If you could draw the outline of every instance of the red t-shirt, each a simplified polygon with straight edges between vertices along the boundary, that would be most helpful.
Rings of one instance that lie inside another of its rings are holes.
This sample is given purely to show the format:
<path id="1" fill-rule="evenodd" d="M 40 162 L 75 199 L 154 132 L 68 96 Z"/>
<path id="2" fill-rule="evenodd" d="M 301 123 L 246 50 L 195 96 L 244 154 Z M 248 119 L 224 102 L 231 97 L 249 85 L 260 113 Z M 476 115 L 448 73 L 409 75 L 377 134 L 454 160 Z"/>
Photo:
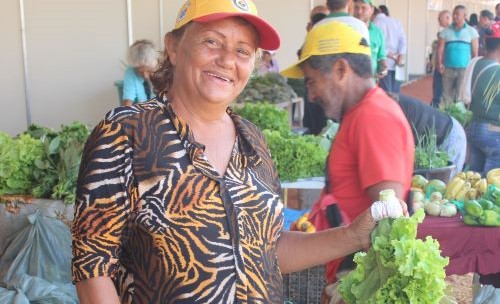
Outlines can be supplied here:
<path id="1" fill-rule="evenodd" d="M 410 188 L 413 171 L 414 153 L 414 142 L 410 126 L 399 105 L 381 89 L 377 87 L 368 91 L 361 101 L 353 108 L 344 115 L 340 128 L 333 143 L 329 156 L 329 179 L 330 191 L 336 199 L 340 207 L 347 215 L 351 221 L 365 210 L 370 207 L 372 201 L 366 193 L 366 189 L 382 181 L 394 181 L 403 184 L 407 193 Z"/>

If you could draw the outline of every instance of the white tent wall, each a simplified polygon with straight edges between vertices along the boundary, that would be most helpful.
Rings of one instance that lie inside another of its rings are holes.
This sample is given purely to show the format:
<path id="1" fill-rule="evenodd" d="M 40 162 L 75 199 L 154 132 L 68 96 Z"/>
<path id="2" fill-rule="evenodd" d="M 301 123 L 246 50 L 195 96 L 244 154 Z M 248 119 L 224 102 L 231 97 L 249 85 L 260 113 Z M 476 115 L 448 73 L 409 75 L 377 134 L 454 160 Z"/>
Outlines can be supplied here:
<path id="1" fill-rule="evenodd" d="M 129 42 L 138 39 L 150 39 L 162 49 L 162 36 L 173 27 L 177 11 L 185 0 L 1 0 L 0 5 L 0 38 L 2 49 L 0 63 L 4 71 L 0 77 L 0 90 L 2 94 L 0 101 L 0 130 L 14 135 L 26 129 L 30 112 L 31 122 L 56 128 L 62 124 L 77 120 L 94 125 L 102 118 L 105 113 L 118 104 L 117 92 L 112 82 L 122 78 L 126 51 Z M 388 5 L 392 16 L 400 20 L 408 35 L 408 74 L 424 74 L 426 51 L 431 44 L 438 29 L 437 11 L 427 11 L 427 0 L 386 0 L 375 3 Z M 313 6 L 325 3 L 317 0 L 254 0 L 261 15 L 278 29 L 282 38 L 282 46 L 276 55 L 281 69 L 296 61 L 296 51 L 301 45 L 306 33 L 305 28 L 310 10 Z M 451 10 L 457 3 L 463 3 L 471 13 L 486 8 L 493 10 L 496 1 L 462 1 L 442 0 L 442 7 Z M 20 3 L 24 4 L 27 69 L 27 83 L 24 79 L 23 51 Z"/>
<path id="2" fill-rule="evenodd" d="M 0 4 L 0 44 L 1 48 L 0 57 L 0 66 L 3 70 L 0 74 L 0 131 L 6 132 L 10 134 L 16 134 L 25 129 L 26 123 L 26 111 L 24 90 L 23 67 L 23 58 L 22 45 L 20 31 L 20 9 L 18 0 L 3 0 Z"/>

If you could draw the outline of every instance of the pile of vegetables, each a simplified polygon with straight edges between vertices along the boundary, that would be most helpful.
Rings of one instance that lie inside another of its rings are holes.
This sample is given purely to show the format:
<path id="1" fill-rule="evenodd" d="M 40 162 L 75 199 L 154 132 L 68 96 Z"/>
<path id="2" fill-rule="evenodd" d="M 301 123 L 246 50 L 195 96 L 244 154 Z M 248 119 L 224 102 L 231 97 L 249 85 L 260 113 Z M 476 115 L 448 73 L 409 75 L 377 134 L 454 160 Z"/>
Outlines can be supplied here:
<path id="1" fill-rule="evenodd" d="M 78 122 L 67 125 L 62 125 L 60 133 L 48 128 L 35 125 L 30 126 L 27 131 L 15 138 L 0 132 L 0 195 L 31 195 L 38 198 L 46 198 L 61 199 L 68 203 L 74 202 L 77 177 L 85 141 L 90 134 L 89 126 Z"/>
<path id="2" fill-rule="evenodd" d="M 300 178 L 304 178 L 320 176 L 324 176 L 325 164 L 328 152 L 320 144 L 320 138 L 310 135 L 298 135 L 291 133 L 284 135 L 277 131 L 267 129 L 262 131 L 266 138 L 271 154 L 273 160 L 278 170 L 279 176 L 282 181 L 294 181 Z"/>
<path id="3" fill-rule="evenodd" d="M 332 133 L 337 129 L 333 124 L 325 131 L 323 136 L 302 135 L 298 135 L 292 132 L 288 122 L 288 113 L 284 110 L 279 109 L 273 104 L 262 102 L 256 103 L 245 103 L 243 106 L 235 108 L 235 112 L 245 118 L 257 125 L 263 132 L 270 150 L 272 158 L 277 168 L 279 176 L 282 181 L 294 181 L 300 178 L 304 178 L 320 176 L 324 175 L 325 162 L 331 142 Z"/>
<path id="4" fill-rule="evenodd" d="M 463 213 L 463 220 L 465 224 L 470 225 L 496 226 L 500 226 L 500 189 L 493 185 L 488 186 L 488 190 L 483 197 L 477 199 L 471 200 L 467 200 L 464 202 Z"/>
<path id="5" fill-rule="evenodd" d="M 462 124 L 462 126 L 466 127 L 472 119 L 473 115 L 473 113 L 469 110 L 468 110 L 463 102 L 457 102 L 450 104 L 446 105 L 443 109 L 444 112 L 447 113 L 453 117 Z"/>
<path id="6" fill-rule="evenodd" d="M 261 101 L 267 101 L 273 103 L 278 103 L 291 100 L 298 97 L 295 92 L 287 83 L 286 79 L 278 73 L 268 73 L 262 76 L 256 76 L 250 79 L 244 90 L 238 97 L 236 101 L 238 103 Z"/>
<path id="7" fill-rule="evenodd" d="M 445 152 L 438 149 L 437 142 L 437 137 L 436 133 L 434 129 L 430 129 L 423 134 L 418 136 L 416 145 L 415 150 L 415 154 L 414 167 L 417 169 L 427 169 L 447 167 L 449 159 L 449 155 Z"/>
<path id="8" fill-rule="evenodd" d="M 379 222 L 372 234 L 372 246 L 368 252 L 355 253 L 354 261 L 358 266 L 341 280 L 338 290 L 346 303 L 439 303 L 445 294 L 445 273 L 444 268 L 450 261 L 440 255 L 439 243 L 428 235 L 425 240 L 416 239 L 417 231 L 417 225 L 422 222 L 425 215 L 423 210 L 419 210 L 411 218 L 384 219 Z"/>

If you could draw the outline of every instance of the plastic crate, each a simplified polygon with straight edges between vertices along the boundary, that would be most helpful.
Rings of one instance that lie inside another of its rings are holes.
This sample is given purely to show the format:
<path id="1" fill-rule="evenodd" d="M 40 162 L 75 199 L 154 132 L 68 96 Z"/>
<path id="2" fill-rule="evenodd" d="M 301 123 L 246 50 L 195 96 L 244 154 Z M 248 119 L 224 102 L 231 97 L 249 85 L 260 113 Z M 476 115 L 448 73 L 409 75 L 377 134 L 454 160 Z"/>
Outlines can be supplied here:
<path id="1" fill-rule="evenodd" d="M 303 270 L 303 271 L 291 273 L 283 276 L 283 286 L 285 303 L 304 304 L 315 304 L 320 303 L 321 296 L 325 285 L 325 266 L 321 265 Z"/>

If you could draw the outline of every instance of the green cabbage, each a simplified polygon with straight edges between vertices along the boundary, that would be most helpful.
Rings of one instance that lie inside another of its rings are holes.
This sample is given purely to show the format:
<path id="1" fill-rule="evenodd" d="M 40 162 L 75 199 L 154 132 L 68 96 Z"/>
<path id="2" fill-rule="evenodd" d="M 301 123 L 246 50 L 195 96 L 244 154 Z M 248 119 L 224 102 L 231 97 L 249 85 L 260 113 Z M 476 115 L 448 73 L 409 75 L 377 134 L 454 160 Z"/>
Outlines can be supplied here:
<path id="1" fill-rule="evenodd" d="M 448 259 L 441 256 L 438 242 L 429 236 L 424 241 L 416 238 L 418 224 L 422 222 L 425 215 L 421 208 L 411 218 L 385 219 L 380 221 L 372 234 L 372 246 L 367 253 L 363 252 L 357 253 L 354 258 L 357 268 L 341 279 L 339 290 L 344 300 L 349 303 L 439 303 L 445 294 L 445 273 L 444 268 L 448 263 Z"/>

